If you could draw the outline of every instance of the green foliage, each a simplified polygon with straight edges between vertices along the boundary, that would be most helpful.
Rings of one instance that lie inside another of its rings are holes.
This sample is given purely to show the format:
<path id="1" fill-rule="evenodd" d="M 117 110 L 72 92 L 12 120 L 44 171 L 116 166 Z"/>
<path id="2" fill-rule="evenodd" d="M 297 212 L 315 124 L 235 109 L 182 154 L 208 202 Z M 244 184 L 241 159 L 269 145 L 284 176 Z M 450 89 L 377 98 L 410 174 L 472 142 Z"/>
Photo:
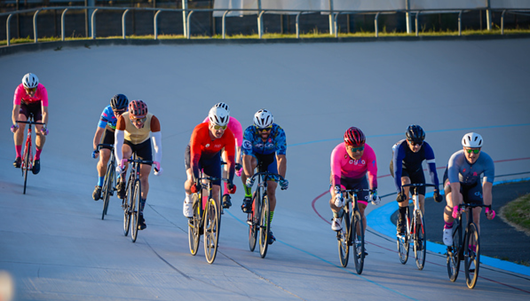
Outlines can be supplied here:
<path id="1" fill-rule="evenodd" d="M 505 206 L 504 211 L 505 218 L 509 221 L 525 229 L 530 231 L 530 194 L 528 194 L 522 197 L 521 197 L 516 200 L 509 203 Z"/>

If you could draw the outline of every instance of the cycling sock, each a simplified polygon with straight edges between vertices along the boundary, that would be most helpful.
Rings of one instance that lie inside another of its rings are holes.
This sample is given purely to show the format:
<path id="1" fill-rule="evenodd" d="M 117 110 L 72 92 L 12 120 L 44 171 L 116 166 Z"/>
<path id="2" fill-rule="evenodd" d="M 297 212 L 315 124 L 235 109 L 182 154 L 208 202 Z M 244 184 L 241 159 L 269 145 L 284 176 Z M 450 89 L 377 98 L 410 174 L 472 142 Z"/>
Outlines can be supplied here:
<path id="1" fill-rule="evenodd" d="M 42 151 L 42 149 L 36 148 L 36 152 L 35 155 L 34 160 L 38 160 L 40 159 L 40 155 Z"/>
<path id="2" fill-rule="evenodd" d="M 400 215 L 403 220 L 405 219 L 405 215 L 406 213 L 407 207 L 399 207 L 399 211 Z"/>
<path id="3" fill-rule="evenodd" d="M 445 222 L 444 229 L 452 229 L 453 225 L 453 223 L 451 223 Z"/>
<path id="4" fill-rule="evenodd" d="M 190 199 L 188 194 L 185 194 L 185 198 L 184 202 L 186 203 L 190 203 Z"/>
<path id="5" fill-rule="evenodd" d="M 228 194 L 228 191 L 227 182 L 223 182 L 224 184 L 224 194 Z"/>
<path id="6" fill-rule="evenodd" d="M 15 146 L 16 152 L 16 157 L 19 158 L 23 155 L 21 153 L 22 149 L 22 145 L 17 145 Z"/>
<path id="7" fill-rule="evenodd" d="M 252 195 L 251 188 L 250 188 L 245 185 L 245 197 L 251 197 Z"/>
<path id="8" fill-rule="evenodd" d="M 272 221 L 274 213 L 274 211 L 270 211 L 269 225 L 270 224 L 272 223 Z"/>
<path id="9" fill-rule="evenodd" d="M 99 187 L 103 186 L 104 181 L 104 177 L 98 177 L 98 182 L 97 186 L 101 186 Z"/>
<path id="10" fill-rule="evenodd" d="M 143 214 L 143 211 L 146 203 L 146 199 L 140 198 L 140 213 Z"/>

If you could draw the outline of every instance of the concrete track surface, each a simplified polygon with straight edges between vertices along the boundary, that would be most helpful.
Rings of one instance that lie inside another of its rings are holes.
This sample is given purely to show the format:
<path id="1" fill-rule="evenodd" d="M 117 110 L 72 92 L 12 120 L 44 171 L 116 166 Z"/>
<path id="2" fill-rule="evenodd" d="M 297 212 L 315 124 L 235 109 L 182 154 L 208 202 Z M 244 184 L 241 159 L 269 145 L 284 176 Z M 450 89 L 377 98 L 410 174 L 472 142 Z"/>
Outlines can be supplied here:
<path id="1" fill-rule="evenodd" d="M 0 144 L 0 266 L 15 282 L 14 300 L 248 300 L 315 300 L 352 298 L 366 300 L 462 300 L 467 299 L 498 300 L 522 300 L 530 297 L 530 276 L 523 266 L 520 273 L 483 264 L 477 286 L 472 290 L 466 288 L 463 271 L 455 283 L 448 281 L 445 256 L 428 251 L 426 267 L 420 272 L 411 259 L 405 266 L 398 261 L 394 236 L 377 231 L 371 223 L 367 232 L 368 254 L 362 275 L 356 275 L 352 260 L 346 269 L 339 265 L 336 235 L 329 227 L 329 155 L 347 128 L 353 125 L 362 128 L 379 159 L 379 195 L 395 192 L 388 170 L 392 145 L 403 137 L 408 124 L 419 123 L 427 132 L 427 140 L 435 150 L 438 167 L 445 166 L 451 154 L 461 148 L 460 139 L 465 132 L 476 131 L 484 136 L 484 149 L 496 162 L 497 180 L 509 180 L 527 177 L 530 170 L 529 148 L 530 118 L 530 78 L 530 39 L 500 40 L 282 44 L 118 46 L 82 47 L 19 53 L 0 57 L 0 96 L 4 109 L 0 124 Z M 210 107 L 218 101 L 228 102 L 232 113 L 245 127 L 251 124 L 253 115 L 259 108 L 268 108 L 287 133 L 289 190 L 277 192 L 278 202 L 272 227 L 277 239 L 263 260 L 257 252 L 249 253 L 245 217 L 239 208 L 244 193 L 238 178 L 233 207 L 224 213 L 218 257 L 211 266 L 205 261 L 202 241 L 197 256 L 190 256 L 187 238 L 187 220 L 182 216 L 183 184 L 185 177 L 183 153 L 193 128 L 204 119 Z M 122 232 L 123 216 L 118 198 L 112 197 L 106 220 L 101 220 L 102 203 L 90 199 L 97 177 L 95 160 L 91 158 L 93 137 L 101 110 L 115 93 L 124 93 L 131 99 L 143 99 L 162 123 L 164 174 L 150 177 L 150 191 L 145 212 L 148 227 L 133 244 Z M 49 92 L 50 106 L 49 134 L 41 159 L 41 173 L 29 176 L 26 196 L 22 194 L 23 177 L 11 166 L 15 156 L 12 135 L 9 131 L 13 92 L 26 72 L 36 73 Z M 390 214 L 382 215 L 369 204 L 369 218 L 381 218 L 389 223 Z M 381 208 L 393 202 L 393 197 L 383 198 Z"/>

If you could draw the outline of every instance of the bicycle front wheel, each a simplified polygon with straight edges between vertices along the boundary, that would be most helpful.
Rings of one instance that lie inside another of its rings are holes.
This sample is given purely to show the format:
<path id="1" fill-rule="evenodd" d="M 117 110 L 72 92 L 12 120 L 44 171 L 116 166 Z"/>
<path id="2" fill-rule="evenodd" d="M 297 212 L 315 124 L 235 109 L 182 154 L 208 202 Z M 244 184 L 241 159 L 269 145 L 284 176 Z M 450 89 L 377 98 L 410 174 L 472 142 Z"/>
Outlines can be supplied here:
<path id="1" fill-rule="evenodd" d="M 354 261 L 356 270 L 358 274 L 362 273 L 364 265 L 365 251 L 364 228 L 362 216 L 361 217 L 360 212 L 356 211 L 353 216 L 352 230 L 351 231 L 353 246 Z"/>
<path id="2" fill-rule="evenodd" d="M 21 165 L 24 178 L 24 182 L 23 193 L 24 195 L 26 193 L 27 181 L 27 177 L 29 172 L 32 168 L 32 163 L 30 162 L 31 152 L 31 143 L 29 139 L 26 143 L 24 152 L 23 161 Z M 31 137 L 28 138 L 31 139 Z"/>
<path id="3" fill-rule="evenodd" d="M 199 206 L 200 202 L 197 201 L 198 197 L 197 194 L 192 194 L 193 208 L 193 217 L 188 219 L 188 237 L 190 252 L 194 257 L 197 253 L 198 249 L 200 240 L 199 241 L 200 235 L 200 210 Z"/>
<path id="4" fill-rule="evenodd" d="M 459 226 L 459 221 L 455 220 L 453 224 L 453 232 L 452 236 L 453 238 L 453 242 L 452 246 L 447 247 L 447 268 L 448 274 L 450 281 L 454 282 L 457 280 L 459 272 L 461 257 L 461 251 L 460 247 L 461 245 L 462 229 L 460 224 Z"/>
<path id="5" fill-rule="evenodd" d="M 260 216 L 260 222 L 259 245 L 259 249 L 261 258 L 263 258 L 267 255 L 268 243 L 270 227 L 270 216 L 269 201 L 267 196 L 265 195 L 262 200 Z"/>
<path id="6" fill-rule="evenodd" d="M 343 218 L 344 226 L 341 230 L 337 231 L 337 235 L 339 255 L 340 262 L 343 267 L 347 266 L 349 258 L 349 253 L 351 242 L 351 226 L 349 213 L 351 209 L 344 211 Z M 344 207 L 350 208 L 349 201 Z"/>
<path id="7" fill-rule="evenodd" d="M 465 251 L 464 252 L 465 267 L 466 283 L 469 289 L 473 289 L 475 286 L 478 279 L 479 270 L 480 262 L 480 249 L 479 234 L 475 222 L 468 225 L 466 240 L 463 247 Z"/>
<path id="8" fill-rule="evenodd" d="M 124 236 L 128 236 L 130 225 L 133 200 L 133 186 L 132 181 L 133 180 L 129 179 L 126 189 L 126 193 L 123 206 L 124 214 Z"/>
<path id="9" fill-rule="evenodd" d="M 134 183 L 133 195 L 132 204 L 132 208 L 131 212 L 132 216 L 132 230 L 131 234 L 132 242 L 136 242 L 138 232 L 139 224 L 140 213 L 141 213 L 140 209 L 141 191 L 141 187 L 140 180 L 136 179 Z"/>
<path id="10" fill-rule="evenodd" d="M 424 267 L 426 255 L 426 237 L 425 232 L 424 221 L 422 212 L 418 209 L 414 222 L 414 235 L 413 233 L 414 241 L 414 253 L 416 261 L 416 264 L 419 270 L 422 270 Z"/>
<path id="11" fill-rule="evenodd" d="M 219 214 L 218 210 L 217 205 L 214 199 L 210 199 L 207 205 L 206 210 L 204 225 L 204 246 L 205 256 L 208 263 L 212 264 L 216 257 L 218 247 L 219 235 Z"/>
<path id="12" fill-rule="evenodd" d="M 408 260 L 409 250 L 409 243 L 410 245 L 409 238 L 409 226 L 410 222 L 408 216 L 408 207 L 407 209 L 405 218 L 406 226 L 406 230 L 404 234 L 402 235 L 398 235 L 397 240 L 398 254 L 400 261 L 402 264 L 406 264 Z"/>
<path id="13" fill-rule="evenodd" d="M 259 201 L 256 197 L 256 193 L 254 193 L 252 201 L 252 212 L 248 213 L 247 222 L 249 225 L 249 248 L 252 253 L 255 249 L 257 238 L 259 231 L 259 219 L 260 213 L 259 215 L 260 206 Z"/>
<path id="14" fill-rule="evenodd" d="M 113 182 L 115 171 L 112 163 L 110 163 L 107 168 L 107 171 L 105 175 L 102 193 L 103 205 L 103 207 L 101 219 L 104 220 L 105 215 L 107 215 L 107 212 L 111 193 L 113 184 Z"/>

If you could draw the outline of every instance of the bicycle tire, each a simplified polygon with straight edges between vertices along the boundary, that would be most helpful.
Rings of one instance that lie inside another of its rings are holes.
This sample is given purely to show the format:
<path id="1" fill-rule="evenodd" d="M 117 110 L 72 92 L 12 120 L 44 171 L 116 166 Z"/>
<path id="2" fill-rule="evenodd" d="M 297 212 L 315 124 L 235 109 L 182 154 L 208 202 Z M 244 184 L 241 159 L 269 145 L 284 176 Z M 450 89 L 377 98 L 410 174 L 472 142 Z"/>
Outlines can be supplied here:
<path id="1" fill-rule="evenodd" d="M 26 142 L 24 153 L 24 160 L 21 165 L 23 170 L 24 182 L 23 190 L 23 194 L 26 194 L 27 182 L 27 177 L 30 169 L 32 169 L 31 162 L 30 163 L 31 149 L 31 137 L 30 135 L 28 139 Z"/>
<path id="2" fill-rule="evenodd" d="M 219 234 L 219 211 L 215 200 L 212 197 L 208 202 L 206 209 L 204 224 L 204 247 L 205 257 L 208 263 L 212 264 L 215 260 L 218 248 Z"/>
<path id="3" fill-rule="evenodd" d="M 141 189 L 141 184 L 139 179 L 135 179 L 133 188 L 132 209 L 131 211 L 132 215 L 132 227 L 131 237 L 133 244 L 137 239 L 139 224 L 139 220 L 141 211 L 140 211 Z"/>
<path id="4" fill-rule="evenodd" d="M 405 221 L 406 225 L 406 231 L 402 236 L 398 236 L 397 239 L 398 254 L 400 261 L 402 264 L 406 264 L 408 260 L 409 252 L 409 247 L 410 243 L 409 238 L 410 238 L 409 234 L 409 225 L 410 223 L 408 211 L 409 209 L 410 208 L 406 207 Z"/>
<path id="5" fill-rule="evenodd" d="M 454 282 L 457 280 L 459 272 L 461 257 L 461 250 L 460 250 L 462 234 L 462 229 L 459 220 L 455 219 L 453 225 L 453 242 L 452 246 L 447 247 L 447 268 L 448 274 L 450 281 Z"/>
<path id="6" fill-rule="evenodd" d="M 249 225 L 249 248 L 251 252 L 254 252 L 256 244 L 259 231 L 259 215 L 260 217 L 259 211 L 260 207 L 259 200 L 256 199 L 256 193 L 254 193 L 252 200 L 252 209 L 251 213 L 248 213 L 247 221 Z"/>
<path id="7" fill-rule="evenodd" d="M 351 210 L 350 201 L 345 204 L 346 209 L 343 215 L 344 226 L 341 230 L 337 231 L 338 246 L 340 263 L 343 267 L 347 267 L 349 259 L 349 255 L 350 245 L 352 244 L 351 233 L 352 233 L 350 219 L 350 214 Z"/>
<path id="8" fill-rule="evenodd" d="M 424 219 L 421 210 L 418 210 L 415 218 L 414 225 L 414 252 L 416 264 L 419 270 L 421 270 L 424 268 L 426 256 L 426 237 Z"/>
<path id="9" fill-rule="evenodd" d="M 353 247 L 354 261 L 356 270 L 359 275 L 363 272 L 365 253 L 365 249 L 364 230 L 363 219 L 359 211 L 355 211 L 353 216 L 354 216 L 353 224 L 351 232 L 352 241 L 354 246 Z"/>
<path id="10" fill-rule="evenodd" d="M 269 233 L 270 229 L 270 225 L 269 221 L 270 217 L 269 204 L 268 196 L 264 194 L 261 205 L 260 220 L 259 246 L 259 249 L 261 258 L 265 258 L 266 254 L 267 254 Z"/>
<path id="11" fill-rule="evenodd" d="M 124 202 L 124 235 L 127 236 L 129 232 L 130 228 L 132 204 L 133 199 L 132 194 L 132 175 L 130 175 L 129 179 L 127 184 L 125 197 Z"/>
<path id="12" fill-rule="evenodd" d="M 466 283 L 469 289 L 473 289 L 477 282 L 479 273 L 480 261 L 480 240 L 478 231 L 475 223 L 469 224 L 467 229 L 466 240 L 463 247 L 465 251 L 464 252 L 465 267 Z"/>
<path id="13" fill-rule="evenodd" d="M 200 213 L 199 202 L 197 201 L 198 197 L 196 193 L 192 195 L 192 199 L 193 217 L 188 219 L 188 237 L 190 252 L 194 257 L 197 253 L 200 241 Z"/>
<path id="14" fill-rule="evenodd" d="M 114 172 L 113 167 L 111 162 L 107 167 L 107 171 L 105 175 L 103 188 L 102 191 L 103 207 L 101 219 L 104 220 L 104 218 L 107 213 L 110 197 L 113 182 Z"/>

